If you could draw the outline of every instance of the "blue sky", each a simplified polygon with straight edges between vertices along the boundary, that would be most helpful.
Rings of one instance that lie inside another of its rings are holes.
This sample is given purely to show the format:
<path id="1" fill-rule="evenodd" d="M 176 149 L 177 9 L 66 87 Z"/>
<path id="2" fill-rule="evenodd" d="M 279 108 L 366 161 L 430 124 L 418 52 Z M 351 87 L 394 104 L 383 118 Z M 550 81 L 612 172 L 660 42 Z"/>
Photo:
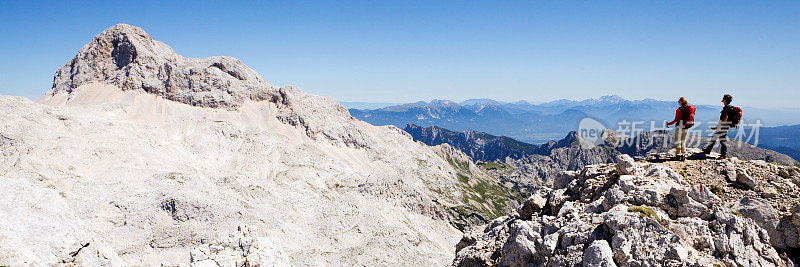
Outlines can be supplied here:
<path id="1" fill-rule="evenodd" d="M 306 91 L 346 101 L 405 102 L 434 98 L 460 100 L 482 98 L 539 102 L 563 98 L 580 99 L 615 94 L 631 99 L 650 98 L 670 100 L 685 96 L 695 103 L 717 104 L 722 93 L 733 93 L 739 105 L 759 107 L 800 107 L 800 1 L 448 1 L 391 2 L 371 1 L 212 2 L 194 1 L 163 3 L 159 1 L 76 2 L 70 1 L 0 1 L 0 93 L 37 98 L 50 89 L 53 74 L 97 33 L 117 23 L 127 23 L 141 27 L 185 57 L 231 56 L 239 58 L 275 85 L 295 85 Z"/>

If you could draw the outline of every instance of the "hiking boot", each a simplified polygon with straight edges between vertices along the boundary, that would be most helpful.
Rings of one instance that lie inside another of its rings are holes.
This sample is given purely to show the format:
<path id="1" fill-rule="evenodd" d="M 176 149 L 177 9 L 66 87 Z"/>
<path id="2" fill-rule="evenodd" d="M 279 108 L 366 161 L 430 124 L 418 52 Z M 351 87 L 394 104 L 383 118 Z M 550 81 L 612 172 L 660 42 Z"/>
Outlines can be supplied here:
<path id="1" fill-rule="evenodd" d="M 710 154 L 713 148 L 711 147 L 707 147 L 703 149 L 702 152 L 702 153 L 707 155 Z"/>
<path id="2" fill-rule="evenodd" d="M 718 159 L 723 160 L 727 158 L 725 155 L 721 155 L 721 157 L 720 155 Z"/>
<path id="3" fill-rule="evenodd" d="M 686 156 L 685 155 L 681 155 L 679 160 L 682 161 L 686 161 Z"/>

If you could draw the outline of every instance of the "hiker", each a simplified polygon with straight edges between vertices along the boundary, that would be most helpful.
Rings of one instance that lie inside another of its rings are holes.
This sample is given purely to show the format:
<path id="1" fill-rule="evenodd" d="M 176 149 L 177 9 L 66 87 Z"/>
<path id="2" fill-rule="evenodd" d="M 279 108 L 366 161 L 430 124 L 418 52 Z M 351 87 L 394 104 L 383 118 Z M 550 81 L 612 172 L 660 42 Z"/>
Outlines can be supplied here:
<path id="1" fill-rule="evenodd" d="M 724 106 L 721 112 L 719 121 L 711 138 L 710 143 L 703 151 L 704 154 L 710 154 L 716 142 L 719 141 L 720 145 L 720 155 L 719 159 L 725 159 L 727 156 L 727 136 L 730 128 L 737 126 L 741 119 L 742 111 L 740 108 L 731 105 L 732 97 L 729 93 L 723 96 L 722 102 Z"/>
<path id="2" fill-rule="evenodd" d="M 696 109 L 693 105 L 688 104 L 688 101 L 684 97 L 680 97 L 678 101 L 679 106 L 676 110 L 675 119 L 671 122 L 666 123 L 667 127 L 676 123 L 674 140 L 676 148 L 676 159 L 678 160 L 685 161 L 685 144 L 686 142 L 688 129 L 694 125 L 694 117 Z"/>

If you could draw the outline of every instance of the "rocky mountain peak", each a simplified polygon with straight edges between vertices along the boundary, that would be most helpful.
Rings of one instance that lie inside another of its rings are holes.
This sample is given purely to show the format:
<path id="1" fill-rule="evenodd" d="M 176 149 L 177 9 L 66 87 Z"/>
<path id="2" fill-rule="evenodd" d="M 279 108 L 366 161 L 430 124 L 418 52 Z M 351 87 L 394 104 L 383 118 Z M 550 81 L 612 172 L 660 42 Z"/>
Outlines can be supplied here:
<path id="1" fill-rule="evenodd" d="M 81 49 L 75 57 L 59 69 L 56 73 L 50 94 L 69 93 L 82 85 L 98 82 L 113 85 L 125 91 L 130 90 L 140 91 L 162 96 L 168 99 L 196 106 L 211 107 L 235 108 L 243 101 L 249 99 L 258 101 L 271 99 L 277 94 L 277 90 L 254 71 L 237 59 L 229 57 L 211 57 L 203 59 L 185 58 L 176 53 L 167 45 L 154 39 L 141 28 L 125 24 L 117 24 L 95 36 L 90 42 Z"/>
<path id="2" fill-rule="evenodd" d="M 97 84 L 111 85 L 121 90 L 156 95 L 169 100 L 194 106 L 237 110 L 247 101 L 267 101 L 278 108 L 276 116 L 280 121 L 302 129 L 313 140 L 324 140 L 349 146 L 366 147 L 370 141 L 359 127 L 353 125 L 357 122 L 343 106 L 331 98 L 308 94 L 294 87 L 280 87 L 272 86 L 256 72 L 237 59 L 231 57 L 217 56 L 202 59 L 182 57 L 165 44 L 155 40 L 141 28 L 125 24 L 118 24 L 98 34 L 71 59 L 56 72 L 51 90 L 41 101 L 48 102 L 47 98 L 64 98 L 68 101 L 85 97 L 94 98 L 93 93 L 72 93 L 76 90 L 82 91 L 82 86 Z"/>
<path id="3" fill-rule="evenodd" d="M 614 103 L 618 103 L 627 101 L 627 100 L 618 95 L 605 95 L 607 96 L 602 96 L 597 99 L 599 102 Z"/>
<path id="4" fill-rule="evenodd" d="M 430 106 L 440 108 L 450 108 L 454 109 L 462 107 L 457 103 L 453 101 L 449 100 L 432 99 L 429 103 Z"/>
<path id="5" fill-rule="evenodd" d="M 102 43 L 111 45 L 111 58 L 119 69 L 128 65 L 134 61 L 138 55 L 138 51 L 145 53 L 155 53 L 152 49 L 155 46 L 154 41 L 145 31 L 137 27 L 125 24 L 118 24 L 102 32 L 94 38 Z"/>

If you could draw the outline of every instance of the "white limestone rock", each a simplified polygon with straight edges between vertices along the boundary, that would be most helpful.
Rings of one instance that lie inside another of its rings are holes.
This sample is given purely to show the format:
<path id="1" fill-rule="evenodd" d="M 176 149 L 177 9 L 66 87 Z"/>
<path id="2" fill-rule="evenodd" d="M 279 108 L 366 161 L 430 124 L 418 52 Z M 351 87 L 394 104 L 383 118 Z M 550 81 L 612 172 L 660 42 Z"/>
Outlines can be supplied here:
<path id="1" fill-rule="evenodd" d="M 475 230 L 460 245 L 453 266 L 491 266 L 495 265 L 518 266 L 712 266 L 787 266 L 791 262 L 780 256 L 767 231 L 762 229 L 758 222 L 723 203 L 721 199 L 700 185 L 690 186 L 679 176 L 663 175 L 672 171 L 647 172 L 658 176 L 637 176 L 633 175 L 609 176 L 603 174 L 610 170 L 617 171 L 617 165 L 608 164 L 584 169 L 564 189 L 552 191 L 550 204 L 558 208 L 549 212 L 545 211 L 529 220 L 517 217 L 507 217 Z M 589 193 L 586 188 L 595 188 L 591 199 L 584 196 Z M 563 200 L 556 205 L 552 195 L 557 195 Z M 775 222 L 774 218 L 763 216 L 766 221 Z M 593 184 L 606 184 L 596 189 Z"/>
<path id="2" fill-rule="evenodd" d="M 620 154 L 615 157 L 616 166 L 616 170 L 619 175 L 628 175 L 635 174 L 636 168 L 636 164 L 633 158 L 626 154 Z"/>
<path id="3" fill-rule="evenodd" d="M 736 181 L 741 184 L 746 186 L 746 187 L 750 189 L 754 189 L 757 185 L 755 181 L 746 171 L 741 170 L 736 172 L 737 173 L 736 177 Z"/>
<path id="4" fill-rule="evenodd" d="M 441 265 L 454 257 L 453 247 L 461 233 L 453 224 L 455 207 L 475 210 L 483 215 L 499 213 L 504 203 L 471 201 L 483 197 L 457 175 L 466 173 L 468 182 L 493 187 L 498 181 L 470 165 L 471 174 L 457 169 L 445 159 L 463 157 L 417 143 L 396 127 L 376 127 L 352 118 L 345 108 L 330 98 L 311 95 L 292 87 L 276 88 L 234 58 L 189 59 L 181 57 L 164 44 L 153 40 L 139 28 L 121 23 L 98 35 L 56 73 L 52 90 L 36 103 L 20 97 L 0 96 L 0 175 L 58 192 L 67 209 L 16 211 L 13 202 L 2 203 L 0 223 L 24 229 L 40 223 L 36 220 L 55 214 L 75 224 L 63 229 L 58 220 L 52 231 L 34 238 L 25 237 L 25 231 L 9 231 L 1 249 L 9 253 L 10 262 L 1 265 L 33 262 L 45 265 L 59 263 L 65 252 L 88 243 L 86 255 L 106 255 L 107 262 L 117 262 L 114 253 L 130 265 L 188 264 L 242 264 L 247 261 L 294 265 Z M 95 265 L 81 251 L 75 261 Z M 81 229 L 92 229 L 83 235 L 68 235 Z M 501 199 L 505 190 L 492 191 Z"/>
<path id="5" fill-rule="evenodd" d="M 617 266 L 613 260 L 613 253 L 607 241 L 603 240 L 594 240 L 591 244 L 584 252 L 583 260 L 582 261 L 582 265 L 586 267 L 596 267 L 594 266 L 603 267 L 608 267 Z"/>
<path id="6" fill-rule="evenodd" d="M 91 231 L 91 227 L 82 221 L 65 201 L 55 190 L 40 187 L 24 178 L 11 178 L 0 176 L 0 231 L 0 265 L 8 266 L 17 265 L 29 265 L 33 266 L 55 264 L 85 266 L 123 266 L 128 265 L 118 255 L 102 238 Z"/>

